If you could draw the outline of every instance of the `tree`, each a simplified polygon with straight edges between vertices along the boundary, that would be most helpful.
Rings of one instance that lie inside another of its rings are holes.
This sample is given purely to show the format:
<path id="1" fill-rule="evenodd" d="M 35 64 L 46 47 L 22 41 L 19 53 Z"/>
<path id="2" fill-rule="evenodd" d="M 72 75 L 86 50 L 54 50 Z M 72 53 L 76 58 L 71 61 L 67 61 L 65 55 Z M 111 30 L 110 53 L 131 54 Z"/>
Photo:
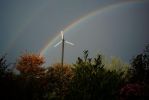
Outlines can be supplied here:
<path id="1" fill-rule="evenodd" d="M 17 82 L 17 87 L 20 95 L 19 96 L 18 95 L 19 99 L 24 100 L 42 100 L 40 99 L 44 100 L 45 99 L 44 95 L 45 96 L 44 80 L 42 79 L 46 79 L 45 76 L 45 68 L 43 67 L 44 61 L 45 63 L 44 58 L 39 55 L 35 54 L 31 54 L 27 53 L 29 54 L 23 54 L 22 57 L 21 55 L 17 61 L 16 65 L 16 69 L 20 71 L 20 74 L 18 75 Z"/>
<path id="2" fill-rule="evenodd" d="M 51 99 L 58 99 L 63 100 L 65 96 L 66 96 L 68 92 L 68 88 L 70 84 L 71 80 L 73 76 L 73 71 L 71 65 L 65 64 L 64 63 L 63 68 L 60 63 L 59 63 L 52 65 L 52 67 L 49 67 L 48 70 L 47 74 L 49 75 L 47 77 L 49 81 L 49 92 L 50 90 L 49 97 Z"/>
<path id="3" fill-rule="evenodd" d="M 74 64 L 74 76 L 71 83 L 70 88 L 70 92 L 68 96 L 67 95 L 67 99 L 76 100 L 113 100 L 111 99 L 115 100 L 117 97 L 119 86 L 121 82 L 121 76 L 118 76 L 120 75 L 115 72 L 117 71 L 109 71 L 105 69 L 104 70 L 104 66 L 102 62 L 102 57 L 103 56 L 99 55 L 95 58 L 92 61 L 92 59 L 88 57 L 88 50 L 84 51 L 84 58 L 82 58 L 78 57 L 76 64 Z"/>
<path id="4" fill-rule="evenodd" d="M 25 54 L 21 56 L 20 57 L 17 62 L 17 66 L 16 64 L 17 69 L 21 72 L 21 74 L 36 75 L 41 75 L 39 74 L 43 73 L 44 69 L 42 66 L 43 65 L 45 61 L 44 62 L 44 58 L 39 55 L 33 54 Z"/>
<path id="5" fill-rule="evenodd" d="M 7 100 L 12 99 L 12 98 L 16 100 L 17 99 L 16 94 L 18 93 L 16 87 L 16 74 L 15 76 L 12 72 L 12 70 L 10 70 L 10 64 L 7 63 L 6 56 L 4 55 L 5 56 L 1 56 L 0 59 L 0 97 L 5 99 Z"/>
<path id="6" fill-rule="evenodd" d="M 121 60 L 119 58 L 113 57 L 110 59 L 110 62 L 106 61 L 105 61 L 104 65 L 105 63 L 105 67 L 104 68 L 110 71 L 115 71 L 123 77 L 121 78 L 123 78 L 127 81 L 129 78 L 130 77 L 129 72 L 130 65 L 126 63 L 125 63 Z"/>
<path id="7" fill-rule="evenodd" d="M 8 65 L 6 62 L 6 60 L 5 56 L 1 56 L 3 57 L 0 57 L 0 77 L 3 77 L 5 75 Z"/>
<path id="8" fill-rule="evenodd" d="M 149 96 L 149 85 L 148 87 L 149 81 L 149 44 L 148 44 L 142 53 L 141 53 L 137 55 L 132 59 L 131 64 L 129 71 L 131 76 L 129 80 L 129 83 L 126 83 L 120 90 L 120 96 L 122 100 L 133 100 L 131 99 L 140 100 L 147 100 L 149 99 L 148 94 Z"/>
<path id="9" fill-rule="evenodd" d="M 141 81 L 149 82 L 149 45 L 147 45 L 143 52 L 144 53 L 141 53 L 136 56 L 132 59 L 131 65 L 131 69 L 129 70 L 131 70 L 132 78 L 133 81 L 139 81 L 143 82 Z"/>

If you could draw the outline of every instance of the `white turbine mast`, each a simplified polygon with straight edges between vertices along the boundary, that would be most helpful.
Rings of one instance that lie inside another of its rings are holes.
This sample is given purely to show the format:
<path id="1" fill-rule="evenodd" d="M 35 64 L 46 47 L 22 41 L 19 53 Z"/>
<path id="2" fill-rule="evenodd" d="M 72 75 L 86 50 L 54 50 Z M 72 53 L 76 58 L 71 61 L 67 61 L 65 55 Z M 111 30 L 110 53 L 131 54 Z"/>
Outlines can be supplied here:
<path id="1" fill-rule="evenodd" d="M 63 68 L 64 56 L 64 47 L 65 43 L 70 44 L 68 45 L 74 46 L 74 44 L 64 39 L 64 34 L 62 30 L 61 32 L 61 36 L 62 40 L 53 46 L 56 47 L 62 43 L 62 55 L 61 62 Z"/>

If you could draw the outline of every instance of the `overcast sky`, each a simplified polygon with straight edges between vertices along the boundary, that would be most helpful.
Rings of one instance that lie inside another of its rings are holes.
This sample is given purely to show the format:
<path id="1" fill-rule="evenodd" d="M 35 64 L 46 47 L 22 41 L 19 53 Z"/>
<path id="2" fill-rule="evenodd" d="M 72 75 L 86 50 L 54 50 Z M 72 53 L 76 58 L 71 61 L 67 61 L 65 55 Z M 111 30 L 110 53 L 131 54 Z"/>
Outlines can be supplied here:
<path id="1" fill-rule="evenodd" d="M 101 9 L 104 7 L 108 7 L 108 6 L 129 1 L 141 1 L 139 0 L 0 0 L 0 55 L 6 53 L 8 53 L 8 57 L 11 59 L 16 59 L 17 56 L 26 51 L 31 52 L 39 53 L 46 44 L 47 42 L 52 41 L 52 39 L 58 35 L 60 31 L 64 29 L 68 26 L 73 22 L 93 12 Z M 88 27 L 90 26 L 85 26 L 85 24 L 79 24 L 82 25 L 78 28 L 84 27 L 81 30 L 92 32 L 93 28 L 90 27 L 92 29 L 88 30 L 85 28 L 90 28 Z M 95 17 L 93 21 L 91 23 L 98 21 L 101 22 L 99 18 L 98 19 Z M 145 8 L 140 8 L 146 11 L 149 10 L 148 8 L 146 4 Z M 100 31 L 98 29 L 97 27 L 93 29 L 96 33 Z M 114 15 L 113 17 L 117 14 L 111 13 L 106 16 Z M 148 5 L 148 0 L 142 0 L 142 2 L 145 1 Z M 72 35 L 73 31 L 77 30 L 79 30 L 75 28 L 71 33 Z M 141 18 L 148 15 L 143 15 L 143 17 L 138 17 Z M 148 25 L 148 22 L 143 25 Z M 83 33 L 84 35 L 84 31 L 79 31 Z M 110 31 L 110 26 L 108 26 L 108 27 Z M 145 37 L 149 35 L 147 35 L 142 36 Z M 80 48 L 82 46 L 80 46 L 76 48 Z M 109 18 L 105 18 L 107 21 L 108 19 Z M 97 14 L 96 17 L 97 16 L 101 16 Z M 148 31 L 146 27 L 145 29 L 147 31 Z M 109 20 L 113 20 L 114 19 L 109 19 Z M 147 34 L 146 32 L 143 34 Z M 86 49 L 85 47 L 84 45 L 84 49 Z M 104 19 L 103 17 L 102 20 L 104 20 Z M 147 21 L 149 20 L 144 19 Z M 69 36 L 72 38 L 74 37 Z M 134 16 L 133 13 L 132 16 Z M 122 16 L 125 17 L 125 15 Z M 116 11 L 119 12 L 121 11 Z"/>

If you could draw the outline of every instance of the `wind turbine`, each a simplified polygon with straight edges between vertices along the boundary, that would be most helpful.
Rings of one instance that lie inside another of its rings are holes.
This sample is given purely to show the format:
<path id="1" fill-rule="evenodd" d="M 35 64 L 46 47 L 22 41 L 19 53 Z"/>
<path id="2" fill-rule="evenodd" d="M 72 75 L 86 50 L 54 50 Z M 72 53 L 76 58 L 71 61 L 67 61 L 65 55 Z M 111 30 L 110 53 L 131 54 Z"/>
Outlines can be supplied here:
<path id="1" fill-rule="evenodd" d="M 65 43 L 66 43 L 73 46 L 74 44 L 64 39 L 64 34 L 62 30 L 61 32 L 61 36 L 62 40 L 55 45 L 53 46 L 56 47 L 62 43 L 62 51 L 61 64 L 63 68 L 64 56 L 64 47 Z"/>

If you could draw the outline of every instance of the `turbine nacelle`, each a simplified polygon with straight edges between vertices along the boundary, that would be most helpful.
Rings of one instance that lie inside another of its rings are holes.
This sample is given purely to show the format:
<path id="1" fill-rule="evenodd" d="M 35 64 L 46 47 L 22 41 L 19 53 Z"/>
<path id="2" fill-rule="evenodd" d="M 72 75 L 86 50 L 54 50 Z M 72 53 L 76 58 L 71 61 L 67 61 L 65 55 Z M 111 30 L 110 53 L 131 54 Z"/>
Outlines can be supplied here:
<path id="1" fill-rule="evenodd" d="M 61 35 L 62 39 L 64 39 L 64 35 L 63 31 L 61 31 Z"/>
<path id="2" fill-rule="evenodd" d="M 62 43 L 63 42 L 68 44 L 74 46 L 74 43 L 72 43 L 66 40 L 64 40 L 64 33 L 65 32 L 61 31 L 61 36 L 62 40 L 53 46 L 56 47 Z"/>

